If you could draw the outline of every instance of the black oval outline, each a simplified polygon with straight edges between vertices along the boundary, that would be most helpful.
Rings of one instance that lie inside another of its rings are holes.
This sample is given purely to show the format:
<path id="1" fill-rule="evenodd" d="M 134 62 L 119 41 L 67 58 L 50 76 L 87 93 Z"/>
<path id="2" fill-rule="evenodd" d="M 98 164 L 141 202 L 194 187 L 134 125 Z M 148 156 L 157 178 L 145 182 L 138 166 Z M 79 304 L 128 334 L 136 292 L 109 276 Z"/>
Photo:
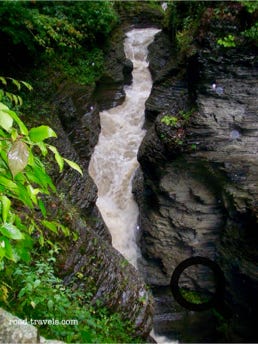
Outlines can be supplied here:
<path id="1" fill-rule="evenodd" d="M 202 311 L 207 310 L 211 308 L 215 308 L 220 305 L 223 301 L 225 286 L 225 278 L 223 273 L 218 264 L 208 258 L 199 256 L 195 256 L 187 259 L 181 262 L 175 269 L 172 275 L 170 283 L 170 287 L 173 295 L 176 301 L 182 306 L 190 310 L 198 311 Z M 208 267 L 213 271 L 214 275 L 215 283 L 215 288 L 216 286 L 215 292 L 210 300 L 206 302 L 200 304 L 196 304 L 188 301 L 183 297 L 180 291 L 179 284 L 178 286 L 180 276 L 185 269 L 190 266 L 195 265 L 199 265 L 204 265 Z"/>

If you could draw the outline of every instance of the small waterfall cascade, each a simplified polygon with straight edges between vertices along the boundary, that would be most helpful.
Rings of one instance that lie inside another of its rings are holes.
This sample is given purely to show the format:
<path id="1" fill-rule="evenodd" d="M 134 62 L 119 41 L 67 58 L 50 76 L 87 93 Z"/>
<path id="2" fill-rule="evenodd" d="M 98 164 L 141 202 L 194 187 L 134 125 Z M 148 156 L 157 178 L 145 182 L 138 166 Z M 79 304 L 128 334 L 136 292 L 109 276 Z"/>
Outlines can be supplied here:
<path id="1" fill-rule="evenodd" d="M 137 238 L 139 210 L 132 193 L 132 180 L 135 172 L 138 166 L 137 155 L 138 150 L 145 133 L 143 128 L 145 113 L 145 103 L 150 94 L 152 86 L 152 79 L 149 71 L 147 58 L 148 54 L 148 46 L 154 39 L 155 34 L 161 31 L 155 28 L 147 28 L 143 29 L 134 29 L 128 32 L 124 44 L 125 56 L 133 62 L 133 80 L 131 85 L 125 87 L 125 92 L 126 96 L 123 104 L 100 113 L 101 132 L 89 165 L 89 172 L 98 188 L 98 198 L 96 203 L 101 214 L 112 236 L 112 245 L 133 265 L 137 268 L 137 260 L 141 255 L 140 249 L 137 245 Z M 158 343 L 178 343 L 165 337 L 157 336 L 153 329 L 151 335 L 155 338 Z"/>
<path id="2" fill-rule="evenodd" d="M 136 242 L 138 228 L 137 223 L 139 212 L 138 207 L 133 198 L 132 189 L 132 180 L 138 165 L 137 154 L 140 144 L 146 132 L 142 129 L 144 122 L 145 103 L 150 94 L 152 86 L 152 79 L 149 71 L 147 58 L 148 54 L 148 45 L 153 41 L 155 34 L 160 31 L 155 28 L 147 28 L 145 29 L 133 29 L 126 34 L 126 38 L 124 42 L 124 49 L 126 57 L 133 62 L 133 80 L 131 85 L 125 87 L 125 101 L 120 105 L 100 113 L 101 132 L 89 165 L 89 172 L 98 188 L 98 194 L 97 205 L 106 224 L 112 236 L 112 245 L 132 264 L 137 268 L 137 258 L 141 254 Z"/>

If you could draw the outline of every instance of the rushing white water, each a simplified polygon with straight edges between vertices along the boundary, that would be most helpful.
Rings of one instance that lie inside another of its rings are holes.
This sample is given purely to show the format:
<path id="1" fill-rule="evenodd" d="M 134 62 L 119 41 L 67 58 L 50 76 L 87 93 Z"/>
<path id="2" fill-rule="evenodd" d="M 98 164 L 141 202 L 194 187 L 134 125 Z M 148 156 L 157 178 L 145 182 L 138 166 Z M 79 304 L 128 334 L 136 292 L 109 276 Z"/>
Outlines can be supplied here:
<path id="1" fill-rule="evenodd" d="M 134 29 L 126 34 L 124 45 L 126 57 L 133 62 L 133 80 L 131 85 L 125 87 L 126 98 L 122 105 L 100 113 L 101 129 L 98 143 L 96 146 L 89 165 L 89 172 L 98 187 L 98 194 L 97 205 L 108 228 L 112 237 L 112 245 L 119 251 L 136 267 L 138 258 L 140 253 L 136 242 L 137 222 L 139 211 L 136 203 L 133 198 L 132 191 L 132 179 L 135 171 L 138 165 L 137 158 L 138 149 L 145 133 L 143 129 L 145 107 L 145 103 L 150 93 L 152 86 L 152 81 L 147 62 L 148 46 L 153 40 L 155 35 L 159 30 L 154 28 L 148 28 L 146 29 Z"/>

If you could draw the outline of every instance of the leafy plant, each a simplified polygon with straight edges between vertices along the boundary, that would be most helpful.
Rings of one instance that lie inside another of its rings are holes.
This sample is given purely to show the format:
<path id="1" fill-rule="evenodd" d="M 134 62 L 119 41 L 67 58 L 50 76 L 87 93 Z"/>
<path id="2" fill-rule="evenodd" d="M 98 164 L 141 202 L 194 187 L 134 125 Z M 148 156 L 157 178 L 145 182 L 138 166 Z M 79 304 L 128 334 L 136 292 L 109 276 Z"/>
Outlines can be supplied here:
<path id="1" fill-rule="evenodd" d="M 213 308 L 212 311 L 213 315 L 215 316 L 216 322 L 217 323 L 216 326 L 217 331 L 222 335 L 224 340 L 226 341 L 230 341 L 232 337 L 231 330 L 232 332 L 232 327 L 231 320 L 224 317 L 220 312 Z"/>
<path id="2" fill-rule="evenodd" d="M 161 119 L 161 123 L 163 123 L 169 126 L 175 127 L 177 125 L 178 121 L 179 120 L 175 117 L 170 115 L 166 115 Z"/>
<path id="3" fill-rule="evenodd" d="M 179 115 L 184 119 L 182 120 L 188 121 L 191 117 L 193 114 L 195 110 L 193 107 L 192 109 L 191 109 L 187 111 L 180 110 L 179 113 Z"/>
<path id="4" fill-rule="evenodd" d="M 56 260 L 55 256 L 59 253 L 59 249 L 56 245 L 45 257 L 39 256 L 34 257 L 35 263 L 29 265 L 21 263 L 16 264 L 3 275 L 0 277 L 0 281 L 5 288 L 0 296 L 0 305 L 12 311 L 15 311 L 16 315 L 23 319 L 30 319 L 35 320 L 34 325 L 38 326 L 41 334 L 47 337 L 59 339 L 69 343 L 75 342 L 86 343 L 96 343 L 133 342 L 131 335 L 133 328 L 129 321 L 124 320 L 116 313 L 111 314 L 99 301 L 94 307 L 91 303 L 91 299 L 93 295 L 89 289 L 86 294 L 78 289 L 74 290 L 70 285 L 64 285 L 61 279 L 56 277 L 53 266 Z M 65 320 L 72 320 L 71 324 L 65 325 Z M 51 323 L 54 318 L 55 324 Z"/>
<path id="5" fill-rule="evenodd" d="M 5 52 L 10 48 L 14 52 L 18 51 L 17 56 L 13 53 L 13 59 L 20 59 L 20 51 L 35 62 L 49 66 L 48 68 L 58 72 L 83 84 L 93 83 L 98 78 L 103 67 L 103 47 L 108 36 L 119 20 L 114 9 L 112 1 L 80 1 L 50 2 L 34 1 L 30 2 L 24 1 L 2 1 L 0 8 L 0 29 L 2 48 Z M 16 46 L 20 48 L 16 50 Z"/>
<path id="6" fill-rule="evenodd" d="M 76 56 L 69 54 L 64 54 L 60 64 L 60 58 L 57 55 L 53 60 L 53 65 L 58 69 L 71 80 L 77 81 L 82 84 L 90 84 L 92 83 L 101 76 L 102 70 L 104 64 L 104 60 L 103 51 L 97 48 L 95 48 L 90 51 L 81 51 L 77 52 Z"/>
<path id="7" fill-rule="evenodd" d="M 217 42 L 220 45 L 226 48 L 235 47 L 236 47 L 235 36 L 234 36 L 230 34 L 229 34 L 223 38 L 218 39 Z"/>
<path id="8" fill-rule="evenodd" d="M 242 32 L 242 34 L 243 36 L 252 40 L 257 41 L 258 39 L 258 22 L 257 22 L 248 29 Z"/>
<path id="9" fill-rule="evenodd" d="M 41 196 L 56 191 L 55 187 L 42 162 L 36 152 L 40 152 L 42 156 L 46 156 L 50 152 L 53 154 L 61 173 L 65 163 L 77 171 L 82 174 L 80 167 L 74 162 L 61 156 L 56 147 L 45 142 L 46 139 L 56 137 L 56 133 L 48 126 L 43 125 L 28 129 L 17 113 L 4 103 L 6 96 L 17 104 L 21 102 L 20 97 L 13 94 L 8 95 L 6 91 L 0 89 L 0 261 L 2 269 L 5 258 L 15 262 L 22 258 L 25 261 L 29 261 L 29 252 L 33 244 L 33 239 L 37 238 L 40 244 L 44 245 L 44 231 L 46 228 L 55 233 L 62 232 L 67 236 L 70 230 L 57 221 L 51 221 L 48 217 L 47 211 Z M 25 82 L 20 82 L 10 78 L 12 82 L 19 89 L 23 86 L 30 89 L 32 87 Z M 4 85 L 7 83 L 6 78 L 1 77 L 1 80 Z M 37 208 L 41 213 L 41 219 L 36 213 Z"/>
<path id="10" fill-rule="evenodd" d="M 3 1 L 0 10 L 0 14 L 1 30 L 12 39 L 14 44 L 22 43 L 31 51 L 37 52 L 39 46 L 48 53 L 52 53 L 59 49 L 77 49 L 83 47 L 84 44 L 90 44 L 96 40 L 99 34 L 103 38 L 107 36 L 117 22 L 117 18 L 111 3 L 108 1 L 84 2 L 80 1 L 76 2 L 68 1 L 64 3 L 55 3 L 51 2 L 47 3 L 37 2 L 32 3 L 11 1 Z"/>
<path id="11" fill-rule="evenodd" d="M 242 5 L 246 8 L 248 12 L 252 14 L 253 13 L 258 10 L 258 1 L 256 0 L 252 1 L 240 1 Z"/>
<path id="12" fill-rule="evenodd" d="M 191 146 L 190 146 L 192 150 L 196 150 L 197 149 L 197 145 L 195 144 L 191 144 Z"/>

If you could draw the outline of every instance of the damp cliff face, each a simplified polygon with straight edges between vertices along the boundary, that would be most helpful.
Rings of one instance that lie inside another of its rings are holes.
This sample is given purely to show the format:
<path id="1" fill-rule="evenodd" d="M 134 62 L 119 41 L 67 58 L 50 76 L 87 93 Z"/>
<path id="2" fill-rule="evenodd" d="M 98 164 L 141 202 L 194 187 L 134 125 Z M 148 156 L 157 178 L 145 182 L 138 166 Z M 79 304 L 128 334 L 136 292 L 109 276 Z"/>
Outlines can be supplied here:
<path id="1" fill-rule="evenodd" d="M 257 101 L 257 69 L 255 65 L 255 55 L 243 55 L 238 51 L 226 52 L 215 58 L 212 49 L 203 49 L 188 61 L 188 67 L 177 66 L 173 56 L 173 47 L 167 36 L 162 33 L 156 39 L 150 50 L 150 65 L 154 79 L 154 86 L 146 107 L 146 126 L 148 130 L 138 155 L 142 170 L 136 174 L 134 192 L 140 208 L 140 223 L 142 231 L 141 245 L 144 258 L 141 269 L 147 282 L 152 285 L 156 302 L 154 320 L 156 331 L 160 334 L 165 334 L 183 341 L 216 341 L 220 338 L 216 330 L 216 321 L 210 310 L 203 313 L 190 312 L 184 309 L 173 300 L 169 287 L 171 276 L 176 266 L 183 260 L 192 256 L 203 256 L 216 261 L 223 271 L 226 279 L 226 287 L 225 300 L 234 314 L 228 322 L 224 340 L 235 341 L 257 341 L 255 326 L 258 306 L 257 293 L 258 284 L 257 269 L 258 240 L 257 231 L 257 200 L 258 165 L 257 152 L 258 148 Z M 200 286 L 210 284 L 210 277 L 208 273 L 194 282 Z M 161 119 L 168 114 L 177 118 L 174 122 L 167 124 Z M 185 285 L 190 286 L 192 276 L 186 276 Z"/>

